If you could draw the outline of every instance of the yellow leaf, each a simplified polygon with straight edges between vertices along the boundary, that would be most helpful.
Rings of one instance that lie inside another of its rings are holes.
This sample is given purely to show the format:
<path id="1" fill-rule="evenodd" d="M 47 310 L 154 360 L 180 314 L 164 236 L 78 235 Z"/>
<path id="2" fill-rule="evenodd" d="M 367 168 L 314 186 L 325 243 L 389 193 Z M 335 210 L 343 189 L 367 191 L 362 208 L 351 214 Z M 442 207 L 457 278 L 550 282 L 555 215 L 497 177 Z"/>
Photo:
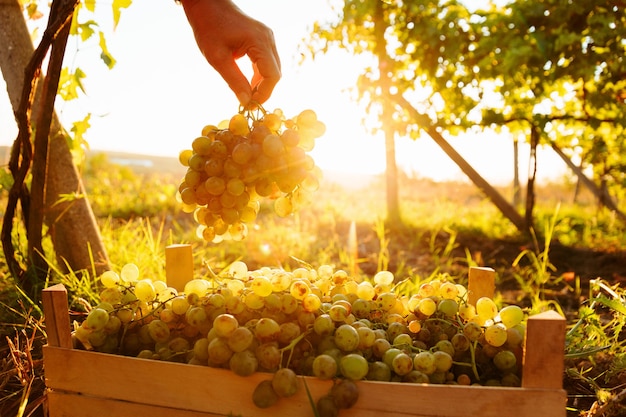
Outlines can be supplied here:
<path id="1" fill-rule="evenodd" d="M 116 28 L 119 22 L 121 14 L 121 10 L 130 6 L 132 2 L 132 0 L 113 0 L 112 4 L 112 8 L 114 25 L 114 29 Z"/>

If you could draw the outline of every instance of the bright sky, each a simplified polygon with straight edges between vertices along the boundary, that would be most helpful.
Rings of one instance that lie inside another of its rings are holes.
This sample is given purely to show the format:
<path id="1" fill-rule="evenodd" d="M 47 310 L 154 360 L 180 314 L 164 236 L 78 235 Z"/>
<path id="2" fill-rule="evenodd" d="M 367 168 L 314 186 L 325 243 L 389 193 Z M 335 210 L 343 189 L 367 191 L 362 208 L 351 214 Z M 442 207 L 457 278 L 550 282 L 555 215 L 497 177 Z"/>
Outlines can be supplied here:
<path id="1" fill-rule="evenodd" d="M 238 102 L 223 80 L 206 62 L 198 50 L 182 9 L 172 0 L 135 0 L 130 8 L 123 11 L 121 21 L 115 32 L 111 32 L 110 12 L 105 3 L 100 3 L 99 23 L 106 32 L 110 51 L 117 60 L 117 65 L 110 72 L 100 61 L 97 47 L 86 47 L 72 43 L 68 44 L 68 54 L 73 54 L 73 62 L 87 73 L 85 85 L 87 95 L 74 102 L 59 104 L 58 109 L 66 126 L 92 112 L 91 127 L 86 136 L 92 149 L 110 150 L 169 156 L 176 156 L 180 150 L 187 148 L 203 126 L 230 118 L 238 109 Z M 347 89 L 353 87 L 364 63 L 341 52 L 298 66 L 300 41 L 307 36 L 313 22 L 332 18 L 327 1 L 260 0 L 236 0 L 237 4 L 248 14 L 265 23 L 273 29 L 282 63 L 283 77 L 265 108 L 269 110 L 281 108 L 289 118 L 308 108 L 313 109 L 327 126 L 327 133 L 317 141 L 316 148 L 311 154 L 322 169 L 355 173 L 381 173 L 385 170 L 384 138 L 371 136 L 361 124 L 362 112 L 351 100 Z M 513 178 L 511 141 L 505 137 L 482 135 L 470 139 L 466 137 L 450 141 L 478 172 L 493 183 L 509 183 Z M 420 140 L 399 139 L 397 143 L 397 160 L 401 169 L 438 180 L 449 179 L 465 180 L 465 175 L 428 137 Z M 11 145 L 17 132 L 2 80 L 0 96 L 0 145 Z M 550 172 L 540 172 L 542 178 L 558 176 L 564 171 L 564 164 L 549 151 L 540 155 L 540 168 L 554 167 Z M 524 180 L 526 163 L 522 150 L 521 174 Z"/>

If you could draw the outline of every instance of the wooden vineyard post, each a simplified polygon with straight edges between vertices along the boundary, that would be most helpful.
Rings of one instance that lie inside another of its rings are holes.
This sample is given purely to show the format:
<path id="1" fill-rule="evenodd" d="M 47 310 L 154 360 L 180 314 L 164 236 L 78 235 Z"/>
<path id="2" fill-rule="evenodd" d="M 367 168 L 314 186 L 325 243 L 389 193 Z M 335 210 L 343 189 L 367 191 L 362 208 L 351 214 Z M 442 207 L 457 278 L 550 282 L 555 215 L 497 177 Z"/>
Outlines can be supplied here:
<path id="1" fill-rule="evenodd" d="M 468 277 L 468 303 L 475 306 L 478 299 L 482 297 L 486 297 L 493 298 L 495 291 L 495 270 L 487 267 L 470 267 Z"/>
<path id="2" fill-rule="evenodd" d="M 58 347 L 67 348 L 71 349 L 73 346 L 71 334 L 71 330 L 67 297 L 67 291 L 61 283 L 42 290 L 42 299 L 46 325 L 47 341 L 48 345 Z"/>
<path id="3" fill-rule="evenodd" d="M 522 373 L 522 387 L 529 388 L 562 389 L 563 385 L 564 356 L 566 325 L 566 320 L 555 311 L 550 310 L 529 317 L 527 322 Z"/>
<path id="4" fill-rule="evenodd" d="M 174 244 L 166 247 L 165 251 L 166 259 L 166 281 L 168 285 L 179 291 L 183 291 L 186 284 L 193 279 L 194 273 L 192 246 L 188 244 Z"/>

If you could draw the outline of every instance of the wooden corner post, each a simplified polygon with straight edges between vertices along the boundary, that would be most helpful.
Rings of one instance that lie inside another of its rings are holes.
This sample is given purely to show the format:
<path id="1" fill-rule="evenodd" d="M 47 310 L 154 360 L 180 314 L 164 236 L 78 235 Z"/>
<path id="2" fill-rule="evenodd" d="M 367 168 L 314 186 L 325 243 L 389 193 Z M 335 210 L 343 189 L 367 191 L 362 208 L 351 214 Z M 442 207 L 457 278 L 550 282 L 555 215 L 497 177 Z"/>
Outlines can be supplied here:
<path id="1" fill-rule="evenodd" d="M 42 299 L 46 326 L 47 340 L 48 345 L 58 347 L 73 349 L 73 344 L 71 334 L 71 329 L 67 296 L 67 291 L 62 284 L 57 284 L 42 290 Z"/>
<path id="2" fill-rule="evenodd" d="M 529 317 L 527 321 L 522 373 L 522 387 L 528 388 L 563 389 L 564 354 L 565 344 L 566 320 L 556 311 L 550 310 Z"/>

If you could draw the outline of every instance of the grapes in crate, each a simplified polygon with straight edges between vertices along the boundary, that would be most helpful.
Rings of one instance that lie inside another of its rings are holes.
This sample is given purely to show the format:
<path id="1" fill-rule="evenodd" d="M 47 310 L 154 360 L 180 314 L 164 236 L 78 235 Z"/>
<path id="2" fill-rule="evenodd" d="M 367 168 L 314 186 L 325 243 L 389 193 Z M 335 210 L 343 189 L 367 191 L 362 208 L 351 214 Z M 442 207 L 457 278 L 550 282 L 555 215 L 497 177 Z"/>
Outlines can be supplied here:
<path id="1" fill-rule="evenodd" d="M 326 380 L 372 381 L 469 385 L 473 384 L 520 386 L 521 358 L 526 316 L 520 307 L 513 305 L 500 307 L 489 297 L 478 298 L 475 305 L 468 303 L 468 289 L 451 281 L 444 275 L 421 281 L 415 279 L 398 282 L 392 273 L 383 270 L 372 277 L 352 276 L 329 265 L 300 267 L 291 271 L 267 267 L 251 271 L 243 261 L 237 261 L 210 279 L 196 278 L 188 282 L 180 292 L 163 282 L 142 277 L 138 268 L 131 264 L 124 266 L 120 272 L 108 271 L 99 278 L 102 286 L 99 304 L 91 309 L 82 323 L 76 323 L 74 337 L 86 348 L 103 352 L 228 369 L 241 377 L 260 371 L 272 374 L 250 394 L 254 403 L 263 409 L 293 395 L 302 385 L 294 375 L 305 375 Z M 317 407 L 331 413 L 351 406 L 359 397 L 354 385 L 335 382 L 329 395 L 318 399 Z"/>
<path id="2" fill-rule="evenodd" d="M 270 113 L 261 108 L 255 110 L 245 110 L 235 115 L 223 126 L 206 125 L 200 135 L 192 141 L 191 148 L 180 152 L 179 161 L 188 169 L 179 186 L 177 197 L 182 203 L 185 211 L 192 213 L 198 226 L 197 235 L 204 240 L 217 243 L 227 239 L 242 240 L 248 235 L 248 225 L 255 221 L 260 209 L 260 202 L 264 198 L 273 200 L 273 210 L 279 216 L 286 217 L 309 203 L 313 192 L 319 187 L 320 171 L 308 152 L 314 148 L 315 142 L 325 131 L 325 127 L 313 110 L 305 110 L 293 118 L 287 120 L 279 109 Z"/>

